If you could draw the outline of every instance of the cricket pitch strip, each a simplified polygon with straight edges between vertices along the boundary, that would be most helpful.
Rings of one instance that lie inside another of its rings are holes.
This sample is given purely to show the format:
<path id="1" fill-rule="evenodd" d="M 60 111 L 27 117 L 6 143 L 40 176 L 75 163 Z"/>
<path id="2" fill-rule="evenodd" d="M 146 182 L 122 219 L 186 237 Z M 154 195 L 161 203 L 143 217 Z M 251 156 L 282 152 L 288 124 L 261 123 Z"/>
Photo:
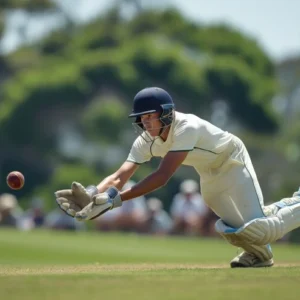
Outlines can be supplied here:
<path id="1" fill-rule="evenodd" d="M 230 268 L 228 264 L 159 264 L 151 264 L 147 263 L 143 264 L 106 264 L 94 263 L 96 264 L 76 265 L 68 265 L 64 266 L 60 265 L 54 266 L 36 266 L 30 267 L 22 266 L 18 267 L 6 266 L 2 266 L 0 269 L 0 276 L 27 275 L 37 275 L 80 274 L 100 273 L 131 272 L 149 271 L 164 270 L 186 270 L 209 269 L 223 269 Z M 272 268 L 288 267 L 300 267 L 300 262 L 292 263 L 279 263 L 275 264 Z"/>

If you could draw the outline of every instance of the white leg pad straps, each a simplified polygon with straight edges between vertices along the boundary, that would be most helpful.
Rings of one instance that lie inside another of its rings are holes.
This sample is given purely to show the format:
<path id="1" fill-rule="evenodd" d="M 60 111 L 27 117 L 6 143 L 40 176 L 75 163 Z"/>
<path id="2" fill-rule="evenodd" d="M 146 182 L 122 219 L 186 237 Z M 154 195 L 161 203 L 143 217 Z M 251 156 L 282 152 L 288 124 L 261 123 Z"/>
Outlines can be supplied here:
<path id="1" fill-rule="evenodd" d="M 254 219 L 243 226 L 239 228 L 233 228 L 226 225 L 222 220 L 218 220 L 215 225 L 216 231 L 232 244 L 241 247 L 241 243 L 244 243 L 252 245 L 266 245 L 275 241 L 283 237 L 287 233 L 300 226 L 300 198 L 297 199 L 293 198 L 284 199 L 274 204 L 279 208 L 275 216 Z M 296 201 L 290 201 L 292 200 L 298 200 Z"/>

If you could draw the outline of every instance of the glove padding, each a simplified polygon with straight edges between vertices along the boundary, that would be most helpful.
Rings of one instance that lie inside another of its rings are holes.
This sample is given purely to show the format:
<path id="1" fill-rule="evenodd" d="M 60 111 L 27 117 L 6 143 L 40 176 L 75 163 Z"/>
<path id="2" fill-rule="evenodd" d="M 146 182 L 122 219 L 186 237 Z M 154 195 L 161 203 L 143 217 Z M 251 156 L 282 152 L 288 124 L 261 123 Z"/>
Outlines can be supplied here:
<path id="1" fill-rule="evenodd" d="M 96 218 L 97 217 L 114 208 L 122 206 L 122 202 L 120 194 L 118 190 L 114 187 L 111 187 L 106 190 L 106 192 L 97 194 L 92 197 L 92 202 L 90 203 L 86 206 L 80 211 L 75 214 L 75 218 L 80 221 L 87 220 L 91 220 Z"/>
<path id="2" fill-rule="evenodd" d="M 87 205 L 92 202 L 92 197 L 98 193 L 97 186 L 89 186 L 86 188 L 81 184 L 77 182 L 73 182 L 70 189 L 60 190 L 55 193 L 56 201 L 59 207 L 69 216 L 74 217 L 76 213 L 82 210 Z"/>

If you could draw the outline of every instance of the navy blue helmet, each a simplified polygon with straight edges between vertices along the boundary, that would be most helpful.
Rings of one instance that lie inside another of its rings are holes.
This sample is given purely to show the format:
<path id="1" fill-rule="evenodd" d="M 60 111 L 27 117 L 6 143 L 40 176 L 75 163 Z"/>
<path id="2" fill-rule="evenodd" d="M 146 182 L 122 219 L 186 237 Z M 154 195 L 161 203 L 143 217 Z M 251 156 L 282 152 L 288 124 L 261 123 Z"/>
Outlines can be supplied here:
<path id="1" fill-rule="evenodd" d="M 159 120 L 166 126 L 170 125 L 173 119 L 173 115 L 172 113 L 175 108 L 172 98 L 166 91 L 161 88 L 155 87 L 150 87 L 142 90 L 138 92 L 134 98 L 133 106 L 133 110 L 129 117 L 136 117 L 136 123 L 141 126 L 140 124 L 142 115 L 158 112 L 160 113 Z"/>

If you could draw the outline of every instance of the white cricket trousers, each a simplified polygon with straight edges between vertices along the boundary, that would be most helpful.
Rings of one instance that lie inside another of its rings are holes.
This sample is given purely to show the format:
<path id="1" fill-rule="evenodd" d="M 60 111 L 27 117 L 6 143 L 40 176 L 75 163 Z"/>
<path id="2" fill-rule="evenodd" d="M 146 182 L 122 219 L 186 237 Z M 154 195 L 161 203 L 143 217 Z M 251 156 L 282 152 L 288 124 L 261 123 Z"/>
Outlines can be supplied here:
<path id="1" fill-rule="evenodd" d="M 201 179 L 201 191 L 205 202 L 228 226 L 236 228 L 240 227 L 250 220 L 264 216 L 263 210 L 264 202 L 262 192 L 254 169 L 250 157 L 246 148 L 242 141 L 238 138 L 233 136 L 232 144 L 233 148 L 232 152 L 228 159 L 218 169 L 211 169 L 203 174 L 200 175 Z"/>

